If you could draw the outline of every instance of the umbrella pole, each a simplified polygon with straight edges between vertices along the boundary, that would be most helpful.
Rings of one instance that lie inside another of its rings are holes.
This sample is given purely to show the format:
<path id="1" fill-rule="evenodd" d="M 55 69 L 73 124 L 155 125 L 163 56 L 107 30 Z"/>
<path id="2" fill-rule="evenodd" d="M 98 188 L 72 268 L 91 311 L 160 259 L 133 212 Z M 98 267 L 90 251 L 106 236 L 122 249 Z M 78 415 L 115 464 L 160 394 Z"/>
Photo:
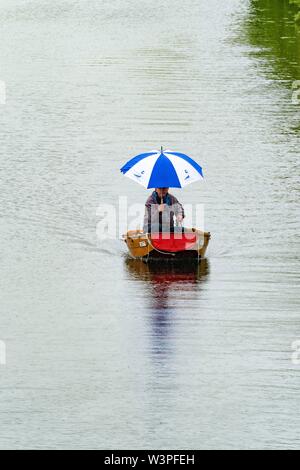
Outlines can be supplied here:
<path id="1" fill-rule="evenodd" d="M 163 212 L 161 212 L 161 219 L 160 221 L 161 223 L 160 231 L 162 234 L 163 230 Z M 163 204 L 163 197 L 161 197 L 161 207 Z"/>
<path id="2" fill-rule="evenodd" d="M 163 223 L 162 225 L 163 219 L 163 214 L 161 211 L 161 232 L 162 234 Z M 163 204 L 163 197 L 161 197 L 161 207 Z M 161 154 L 163 154 L 163 146 L 161 146 Z"/>

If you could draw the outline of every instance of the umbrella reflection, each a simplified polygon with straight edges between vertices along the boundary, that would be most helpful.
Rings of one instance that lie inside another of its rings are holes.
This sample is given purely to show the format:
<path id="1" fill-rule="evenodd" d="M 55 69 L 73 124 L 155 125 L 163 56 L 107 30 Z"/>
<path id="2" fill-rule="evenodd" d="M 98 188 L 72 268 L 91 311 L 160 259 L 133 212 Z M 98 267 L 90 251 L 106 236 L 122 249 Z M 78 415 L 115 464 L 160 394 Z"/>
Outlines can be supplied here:
<path id="1" fill-rule="evenodd" d="M 147 318 L 151 326 L 150 337 L 151 335 L 151 350 L 154 355 L 165 355 L 170 353 L 173 348 L 171 339 L 174 326 L 178 320 L 183 315 L 189 315 L 189 309 L 187 305 L 197 306 L 202 286 L 209 274 L 209 264 L 207 260 L 203 260 L 200 264 L 163 264 L 159 262 L 148 264 L 138 260 L 126 259 L 126 266 L 131 278 L 145 283 L 145 295 L 149 305 Z"/>

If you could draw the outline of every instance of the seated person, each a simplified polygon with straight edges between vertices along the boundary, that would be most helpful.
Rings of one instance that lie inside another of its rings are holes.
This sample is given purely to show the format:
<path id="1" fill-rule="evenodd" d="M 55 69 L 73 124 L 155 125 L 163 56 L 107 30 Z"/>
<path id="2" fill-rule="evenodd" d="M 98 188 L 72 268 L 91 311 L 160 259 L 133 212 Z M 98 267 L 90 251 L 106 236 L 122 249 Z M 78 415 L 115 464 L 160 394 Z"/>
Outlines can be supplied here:
<path id="1" fill-rule="evenodd" d="M 175 197 L 169 193 L 169 188 L 157 188 L 148 199 L 146 203 L 144 222 L 144 229 L 145 233 L 164 232 L 172 232 L 176 231 L 174 224 L 174 218 L 176 218 L 177 225 L 181 226 L 183 220 L 185 216 L 183 207 Z"/>

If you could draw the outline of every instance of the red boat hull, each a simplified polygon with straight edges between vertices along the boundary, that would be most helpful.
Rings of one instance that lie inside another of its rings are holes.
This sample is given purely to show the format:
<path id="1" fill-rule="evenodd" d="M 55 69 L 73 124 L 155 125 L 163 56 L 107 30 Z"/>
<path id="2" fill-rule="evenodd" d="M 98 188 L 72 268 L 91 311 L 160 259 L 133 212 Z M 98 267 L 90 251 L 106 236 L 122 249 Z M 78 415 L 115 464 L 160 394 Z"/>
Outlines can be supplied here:
<path id="1" fill-rule="evenodd" d="M 161 251 L 167 253 L 176 253 L 188 251 L 194 247 L 197 242 L 197 237 L 194 233 L 190 234 L 169 234 L 160 233 L 156 234 L 151 234 L 151 242 L 153 246 L 156 250 Z"/>

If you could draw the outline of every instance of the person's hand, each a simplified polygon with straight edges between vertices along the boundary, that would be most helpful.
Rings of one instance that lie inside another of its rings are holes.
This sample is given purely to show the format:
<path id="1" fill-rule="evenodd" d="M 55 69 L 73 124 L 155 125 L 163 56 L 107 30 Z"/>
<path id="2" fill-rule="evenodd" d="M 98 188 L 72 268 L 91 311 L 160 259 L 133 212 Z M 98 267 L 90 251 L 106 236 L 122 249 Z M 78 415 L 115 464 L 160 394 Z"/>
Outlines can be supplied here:
<path id="1" fill-rule="evenodd" d="M 181 224 L 183 222 L 183 218 L 182 214 L 178 214 L 176 217 L 178 223 Z"/>
<path id="2" fill-rule="evenodd" d="M 161 204 L 158 206 L 158 210 L 160 213 L 164 212 L 165 208 L 165 204 Z"/>

